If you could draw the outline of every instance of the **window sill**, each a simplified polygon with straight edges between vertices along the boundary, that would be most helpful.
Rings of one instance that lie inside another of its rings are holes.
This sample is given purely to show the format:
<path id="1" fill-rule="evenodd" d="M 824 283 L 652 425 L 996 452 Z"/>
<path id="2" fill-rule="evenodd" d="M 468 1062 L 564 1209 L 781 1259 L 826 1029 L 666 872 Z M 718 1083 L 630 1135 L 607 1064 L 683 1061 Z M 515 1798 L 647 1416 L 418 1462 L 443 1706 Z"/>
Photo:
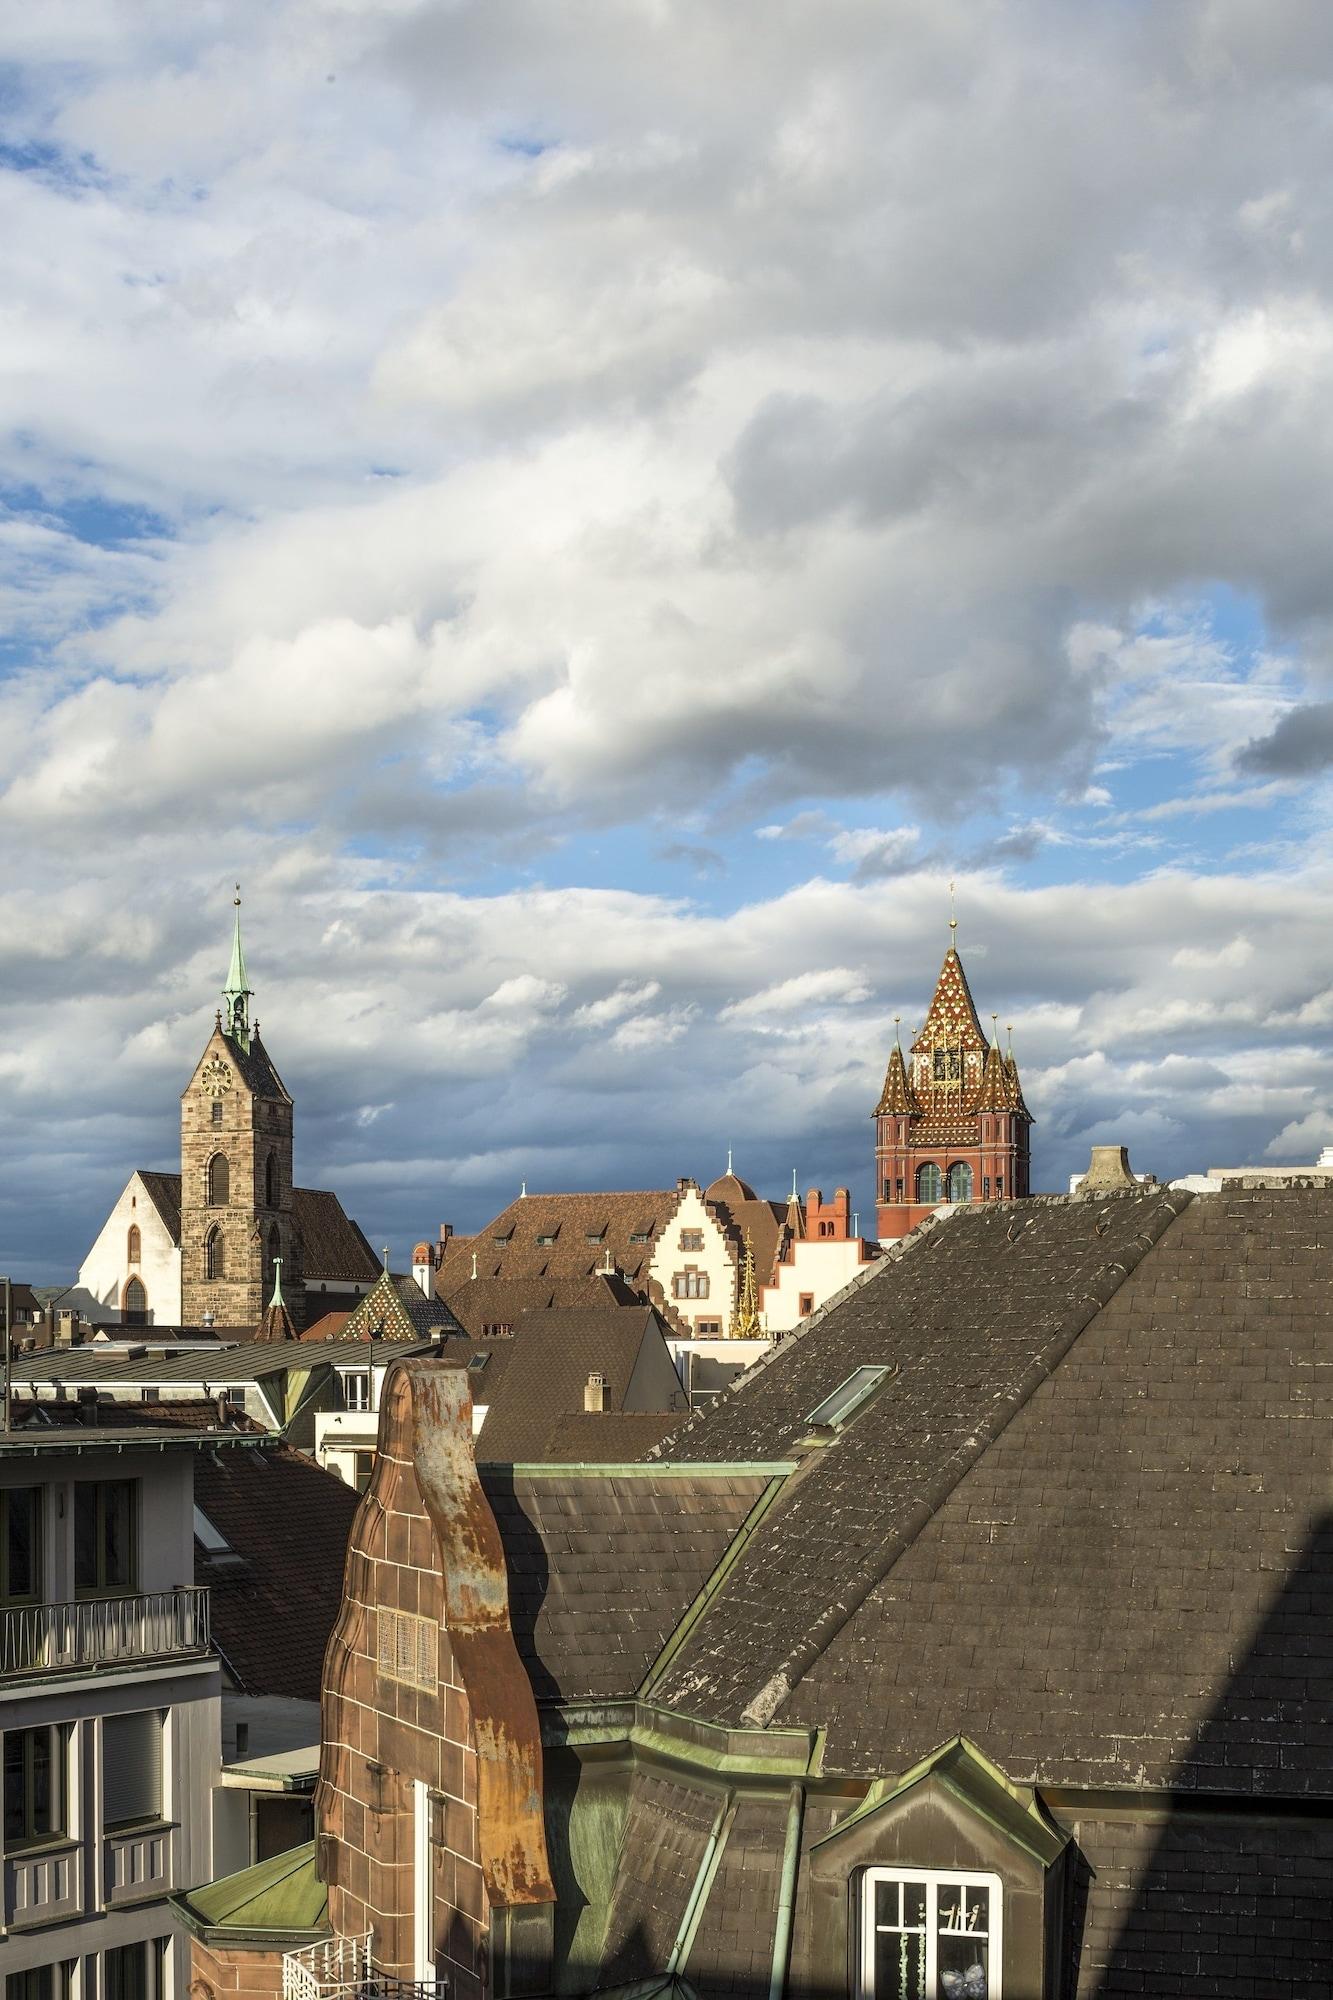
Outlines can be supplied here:
<path id="1" fill-rule="evenodd" d="M 81 1838 L 65 1832 L 40 1836 L 26 1841 L 6 1843 L 5 1860 L 24 1862 L 79 1848 L 82 1844 Z"/>
<path id="2" fill-rule="evenodd" d="M 179 1823 L 157 1814 L 107 1825 L 103 1828 L 103 1838 L 109 1841 L 142 1837 L 146 1835 L 173 1831 Z"/>

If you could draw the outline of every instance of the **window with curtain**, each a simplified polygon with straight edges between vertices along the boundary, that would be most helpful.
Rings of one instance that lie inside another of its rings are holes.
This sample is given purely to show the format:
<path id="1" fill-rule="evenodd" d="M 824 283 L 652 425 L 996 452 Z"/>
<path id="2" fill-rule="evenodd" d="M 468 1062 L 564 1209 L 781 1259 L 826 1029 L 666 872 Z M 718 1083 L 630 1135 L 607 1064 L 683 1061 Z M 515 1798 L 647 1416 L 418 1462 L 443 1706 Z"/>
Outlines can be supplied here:
<path id="1" fill-rule="evenodd" d="M 1001 1885 L 997 1876 L 870 1868 L 863 1878 L 860 1919 L 858 1994 L 862 2000 L 1001 2000 Z"/>
<path id="2" fill-rule="evenodd" d="M 933 1163 L 926 1163 L 918 1169 L 916 1180 L 916 1199 L 919 1204 L 937 1205 L 944 1200 L 943 1178 L 939 1166 Z"/>

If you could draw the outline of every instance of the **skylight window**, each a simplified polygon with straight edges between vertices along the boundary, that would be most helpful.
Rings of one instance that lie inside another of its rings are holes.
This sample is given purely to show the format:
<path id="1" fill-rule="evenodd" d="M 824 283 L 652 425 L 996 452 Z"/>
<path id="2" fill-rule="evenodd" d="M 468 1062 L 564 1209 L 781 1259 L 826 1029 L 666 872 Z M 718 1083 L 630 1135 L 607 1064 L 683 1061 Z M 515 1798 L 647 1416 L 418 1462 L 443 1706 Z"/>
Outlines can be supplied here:
<path id="1" fill-rule="evenodd" d="M 218 1529 L 197 1505 L 193 1508 L 193 1526 L 195 1538 L 209 1554 L 219 1554 L 230 1553 L 230 1545 Z"/>
<path id="2" fill-rule="evenodd" d="M 806 1422 L 812 1426 L 837 1430 L 866 1400 L 889 1372 L 886 1365 L 866 1365 L 858 1368 L 807 1416 Z"/>

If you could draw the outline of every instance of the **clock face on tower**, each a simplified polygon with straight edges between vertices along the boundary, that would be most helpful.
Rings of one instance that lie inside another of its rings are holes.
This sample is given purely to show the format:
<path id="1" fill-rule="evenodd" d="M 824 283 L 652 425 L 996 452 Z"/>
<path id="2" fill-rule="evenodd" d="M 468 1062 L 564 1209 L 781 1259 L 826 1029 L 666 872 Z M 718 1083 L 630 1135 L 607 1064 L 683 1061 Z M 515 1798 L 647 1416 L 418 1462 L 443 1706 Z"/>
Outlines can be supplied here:
<path id="1" fill-rule="evenodd" d="M 215 1098 L 219 1098 L 232 1087 L 232 1072 L 230 1066 L 218 1056 L 213 1056 L 204 1067 L 201 1077 L 201 1082 L 206 1093 Z"/>

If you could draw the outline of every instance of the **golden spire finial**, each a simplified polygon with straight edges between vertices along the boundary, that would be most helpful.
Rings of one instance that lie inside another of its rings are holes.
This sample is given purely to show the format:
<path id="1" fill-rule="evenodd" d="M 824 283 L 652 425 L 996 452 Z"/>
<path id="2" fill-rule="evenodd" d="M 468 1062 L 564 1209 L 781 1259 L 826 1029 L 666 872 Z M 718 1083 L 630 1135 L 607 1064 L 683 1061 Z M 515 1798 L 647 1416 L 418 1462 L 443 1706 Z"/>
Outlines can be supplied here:
<path id="1" fill-rule="evenodd" d="M 901 1045 L 900 1027 L 901 1019 L 901 1014 L 895 1014 L 894 1018 L 895 1030 L 895 1043 L 900 1049 Z"/>
<path id="2" fill-rule="evenodd" d="M 957 922 L 955 908 L 955 882 L 951 879 L 949 884 L 950 904 L 950 917 L 949 921 L 950 937 L 950 949 L 956 949 L 956 940 Z"/>
<path id="3" fill-rule="evenodd" d="M 994 1044 L 998 1052 L 998 1014 L 992 1011 L 993 1035 Z"/>

